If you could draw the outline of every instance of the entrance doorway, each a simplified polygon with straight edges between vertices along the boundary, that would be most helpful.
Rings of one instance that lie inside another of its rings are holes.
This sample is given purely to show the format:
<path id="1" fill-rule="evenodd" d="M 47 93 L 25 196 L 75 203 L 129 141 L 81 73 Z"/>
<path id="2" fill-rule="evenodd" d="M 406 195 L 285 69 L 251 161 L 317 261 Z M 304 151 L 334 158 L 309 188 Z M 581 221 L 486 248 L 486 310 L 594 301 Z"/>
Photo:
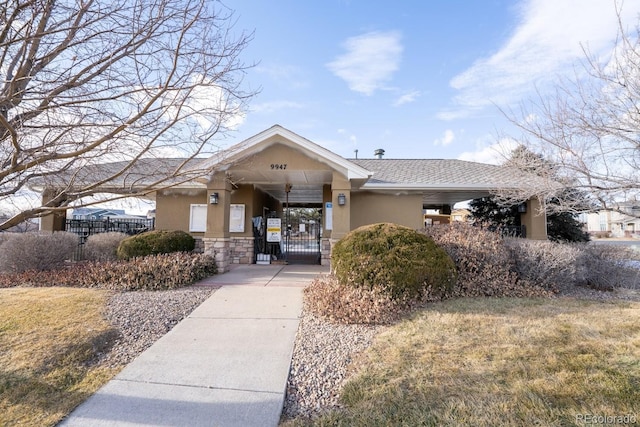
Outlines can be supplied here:
<path id="1" fill-rule="evenodd" d="M 283 232 L 283 252 L 284 258 L 288 263 L 295 264 L 321 264 L 321 255 L 320 244 L 322 224 L 322 208 L 317 208 L 285 207 L 283 222 L 284 223 Z"/>
<path id="2" fill-rule="evenodd" d="M 256 228 L 254 222 L 255 254 L 255 262 L 261 261 L 265 254 L 272 261 L 277 260 L 286 262 L 290 264 L 307 264 L 316 265 L 321 264 L 321 246 L 320 242 L 322 231 L 322 209 L 314 207 L 285 207 L 282 213 L 282 217 L 278 217 L 275 212 L 268 213 L 259 223 L 260 229 Z M 272 227 L 276 232 L 275 239 L 268 227 Z"/>

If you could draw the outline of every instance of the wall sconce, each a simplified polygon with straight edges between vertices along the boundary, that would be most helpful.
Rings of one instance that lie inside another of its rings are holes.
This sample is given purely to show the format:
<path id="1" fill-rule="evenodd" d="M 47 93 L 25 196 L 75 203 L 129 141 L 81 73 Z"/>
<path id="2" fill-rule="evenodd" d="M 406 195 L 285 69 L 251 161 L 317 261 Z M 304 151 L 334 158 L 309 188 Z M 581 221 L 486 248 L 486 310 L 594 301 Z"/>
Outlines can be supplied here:
<path id="1" fill-rule="evenodd" d="M 219 200 L 219 193 L 215 192 L 211 194 L 210 195 L 210 204 L 214 205 L 218 204 Z"/>
<path id="2" fill-rule="evenodd" d="M 527 211 L 527 202 L 523 202 L 518 205 L 518 212 L 521 213 L 526 213 Z"/>
<path id="3" fill-rule="evenodd" d="M 338 196 L 338 205 L 343 206 L 346 204 L 346 198 L 345 194 L 341 193 Z"/>

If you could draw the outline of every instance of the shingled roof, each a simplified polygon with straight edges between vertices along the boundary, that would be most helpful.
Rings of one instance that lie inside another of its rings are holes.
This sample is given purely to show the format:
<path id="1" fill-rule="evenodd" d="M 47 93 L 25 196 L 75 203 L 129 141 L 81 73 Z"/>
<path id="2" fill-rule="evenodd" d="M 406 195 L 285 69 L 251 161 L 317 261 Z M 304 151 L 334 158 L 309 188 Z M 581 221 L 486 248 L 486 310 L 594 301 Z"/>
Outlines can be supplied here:
<path id="1" fill-rule="evenodd" d="M 493 190 L 500 188 L 519 188 L 526 186 L 540 184 L 541 179 L 534 174 L 524 174 L 509 167 L 451 159 L 348 159 L 352 162 L 372 172 L 373 175 L 362 188 L 407 187 L 416 189 L 421 188 L 469 188 Z"/>

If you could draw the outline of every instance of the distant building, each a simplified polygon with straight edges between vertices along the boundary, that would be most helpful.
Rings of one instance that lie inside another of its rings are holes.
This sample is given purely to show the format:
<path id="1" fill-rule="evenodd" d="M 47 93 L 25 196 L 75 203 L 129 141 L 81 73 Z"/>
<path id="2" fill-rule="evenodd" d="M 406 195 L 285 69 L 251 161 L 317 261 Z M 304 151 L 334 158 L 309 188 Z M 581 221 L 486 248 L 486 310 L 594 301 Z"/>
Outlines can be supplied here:
<path id="1" fill-rule="evenodd" d="M 640 202 L 635 201 L 633 202 L 624 202 L 619 205 L 620 210 L 625 213 L 609 210 L 602 210 L 595 212 L 581 214 L 579 218 L 584 225 L 589 234 L 616 237 L 640 237 Z"/>
<path id="2" fill-rule="evenodd" d="M 71 219 L 79 219 L 90 220 L 101 219 L 109 217 L 112 218 L 112 217 L 125 216 L 125 210 L 117 209 L 93 208 L 88 208 L 85 207 L 81 208 L 74 208 L 71 214 Z"/>
<path id="3" fill-rule="evenodd" d="M 454 222 L 468 222 L 471 215 L 471 212 L 467 209 L 456 209 L 452 211 L 451 216 L 451 220 Z"/>

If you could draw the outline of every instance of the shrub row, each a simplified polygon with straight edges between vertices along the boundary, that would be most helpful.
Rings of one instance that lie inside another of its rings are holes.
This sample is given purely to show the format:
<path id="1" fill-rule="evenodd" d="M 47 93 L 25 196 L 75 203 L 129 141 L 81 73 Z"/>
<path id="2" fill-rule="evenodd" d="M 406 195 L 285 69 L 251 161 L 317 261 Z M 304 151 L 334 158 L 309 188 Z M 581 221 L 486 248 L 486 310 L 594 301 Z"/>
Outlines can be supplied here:
<path id="1" fill-rule="evenodd" d="M 100 288 L 121 291 L 144 290 L 160 290 L 173 289 L 189 285 L 201 279 L 216 273 L 216 265 L 213 257 L 201 254 L 194 254 L 179 252 L 168 254 L 161 254 L 124 261 L 91 262 L 71 264 L 63 268 L 47 271 L 36 271 L 32 270 L 19 273 L 8 273 L 0 274 L 0 287 L 25 286 L 39 287 L 58 286 Z"/>
<path id="2" fill-rule="evenodd" d="M 30 233 L 0 233 L 0 272 L 8 272 L 17 273 L 31 270 L 44 271 L 60 268 L 68 260 L 72 258 L 80 242 L 79 238 L 75 233 L 63 232 L 46 233 L 42 232 Z M 195 239 L 187 233 L 182 231 L 171 231 L 157 230 L 132 236 L 116 232 L 102 233 L 90 236 L 82 248 L 84 259 L 92 261 L 112 261 L 118 259 L 127 259 L 164 253 L 193 251 L 195 244 Z"/>
<path id="3" fill-rule="evenodd" d="M 424 233 L 449 255 L 457 271 L 457 279 L 454 286 L 433 287 L 415 282 L 415 276 L 423 271 L 423 260 L 430 260 L 432 250 L 423 251 L 429 244 L 411 236 L 397 227 L 386 225 L 375 225 L 356 230 L 337 243 L 332 254 L 332 264 L 335 276 L 319 279 L 305 290 L 305 307 L 312 312 L 334 321 L 346 323 L 389 323 L 417 304 L 442 298 L 487 296 L 498 297 L 548 297 L 567 287 L 586 286 L 602 290 L 610 290 L 617 287 L 636 288 L 640 286 L 640 272 L 636 264 L 630 265 L 629 259 L 640 259 L 640 254 L 604 245 L 584 244 L 571 244 L 500 237 L 498 233 L 463 223 L 453 224 L 427 228 Z M 442 263 L 439 259 L 433 265 L 440 268 Z"/>

